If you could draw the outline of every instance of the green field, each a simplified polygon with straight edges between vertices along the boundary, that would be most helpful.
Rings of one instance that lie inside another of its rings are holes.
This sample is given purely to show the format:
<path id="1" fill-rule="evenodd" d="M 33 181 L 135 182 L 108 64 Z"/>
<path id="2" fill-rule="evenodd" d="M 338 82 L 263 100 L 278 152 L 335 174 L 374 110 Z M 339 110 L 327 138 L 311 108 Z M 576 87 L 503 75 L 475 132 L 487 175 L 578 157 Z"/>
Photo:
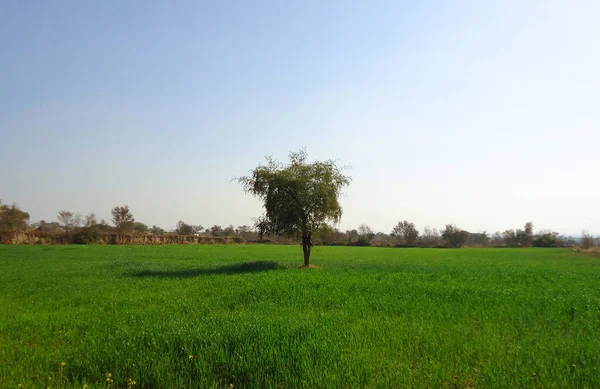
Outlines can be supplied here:
<path id="1" fill-rule="evenodd" d="M 319 269 L 298 269 L 302 252 L 298 246 L 244 245 L 212 246 L 5 246 L 0 246 L 0 388 L 84 388 L 151 388 L 304 387 L 308 388 L 391 387 L 540 387 L 600 388 L 600 258 L 559 249 L 390 249 L 350 247 L 314 247 L 312 260 Z"/>

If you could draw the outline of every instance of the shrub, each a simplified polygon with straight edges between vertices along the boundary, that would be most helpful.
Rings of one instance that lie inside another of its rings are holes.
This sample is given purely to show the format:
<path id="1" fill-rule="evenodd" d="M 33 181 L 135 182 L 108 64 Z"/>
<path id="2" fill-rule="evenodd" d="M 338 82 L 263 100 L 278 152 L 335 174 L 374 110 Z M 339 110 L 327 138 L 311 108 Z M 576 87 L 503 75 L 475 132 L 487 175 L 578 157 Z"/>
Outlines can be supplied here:
<path id="1" fill-rule="evenodd" d="M 88 227 L 83 227 L 77 231 L 74 237 L 74 244 L 92 244 L 97 243 L 99 239 L 99 235 L 97 231 L 92 228 Z"/>
<path id="2" fill-rule="evenodd" d="M 580 247 L 583 249 L 588 249 L 595 245 L 594 238 L 589 232 L 585 231 L 583 231 L 580 242 Z"/>
<path id="3" fill-rule="evenodd" d="M 537 235 L 531 244 L 535 247 L 558 247 L 562 246 L 562 243 L 558 237 L 558 233 L 554 232 L 544 232 Z"/>

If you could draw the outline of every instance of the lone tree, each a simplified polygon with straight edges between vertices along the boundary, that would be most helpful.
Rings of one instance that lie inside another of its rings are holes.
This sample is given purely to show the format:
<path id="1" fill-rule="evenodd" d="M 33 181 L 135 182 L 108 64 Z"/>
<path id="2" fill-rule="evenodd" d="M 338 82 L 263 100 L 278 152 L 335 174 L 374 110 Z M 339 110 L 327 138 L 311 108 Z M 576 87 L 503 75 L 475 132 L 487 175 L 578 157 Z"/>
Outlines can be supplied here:
<path id="1" fill-rule="evenodd" d="M 81 225 L 81 216 L 79 213 L 73 214 L 72 212 L 63 210 L 58 213 L 57 218 L 64 228 L 68 235 L 69 231 Z"/>
<path id="2" fill-rule="evenodd" d="M 289 153 L 289 164 L 285 165 L 270 157 L 266 157 L 266 165 L 261 164 L 253 170 L 249 176 L 238 178 L 238 182 L 243 186 L 245 191 L 261 199 L 266 213 L 257 219 L 256 226 L 260 236 L 269 235 L 279 235 L 291 238 L 301 238 L 304 257 L 304 266 L 309 267 L 313 233 L 329 222 L 338 223 L 342 215 L 342 209 L 338 200 L 342 188 L 350 184 L 350 177 L 343 174 L 343 167 L 338 166 L 334 160 L 308 162 L 306 150 Z"/>
<path id="3" fill-rule="evenodd" d="M 419 237 L 419 232 L 416 228 L 414 223 L 405 220 L 398 223 L 392 230 L 392 234 L 394 235 L 401 245 L 410 246 L 415 246 Z"/>
<path id="4" fill-rule="evenodd" d="M 130 232 L 132 231 L 135 220 L 127 205 L 123 206 L 116 206 L 111 210 L 112 218 L 113 223 L 117 229 L 117 232 L 120 233 Z"/>

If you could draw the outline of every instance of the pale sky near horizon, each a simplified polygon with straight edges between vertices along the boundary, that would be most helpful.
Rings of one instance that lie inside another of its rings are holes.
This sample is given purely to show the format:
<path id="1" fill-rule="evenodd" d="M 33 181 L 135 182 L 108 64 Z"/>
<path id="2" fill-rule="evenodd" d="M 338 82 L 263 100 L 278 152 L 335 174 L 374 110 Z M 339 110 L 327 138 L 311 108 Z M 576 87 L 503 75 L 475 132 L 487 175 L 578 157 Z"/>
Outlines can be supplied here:
<path id="1" fill-rule="evenodd" d="M 365 223 L 377 231 L 389 232 L 398 220 L 414 221 L 419 229 L 453 223 L 471 232 L 517 229 L 532 220 L 536 229 L 552 229 L 565 234 L 578 234 L 584 229 L 600 235 L 600 153 L 600 2 L 596 0 L 548 1 L 262 1 L 31 1 L 3 0 L 0 4 L 0 196 L 4 202 L 18 202 L 35 220 L 53 221 L 60 210 L 89 213 L 108 220 L 111 207 L 128 203 L 137 221 L 172 229 L 178 220 L 205 226 L 250 224 L 262 212 L 260 203 L 230 179 L 247 173 L 269 154 L 285 161 L 289 152 L 305 146 L 311 159 L 338 159 L 349 166 L 353 180 L 342 198 L 344 213 L 340 227 L 343 231 Z"/>

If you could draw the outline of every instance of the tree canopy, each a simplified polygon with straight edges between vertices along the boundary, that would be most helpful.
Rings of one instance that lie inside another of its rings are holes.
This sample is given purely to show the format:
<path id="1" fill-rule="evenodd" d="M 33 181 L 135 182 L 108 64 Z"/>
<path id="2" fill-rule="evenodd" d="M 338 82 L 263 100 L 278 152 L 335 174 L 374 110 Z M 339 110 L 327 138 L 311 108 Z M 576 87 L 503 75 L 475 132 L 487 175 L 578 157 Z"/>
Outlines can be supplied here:
<path id="1" fill-rule="evenodd" d="M 24 230 L 27 226 L 27 223 L 30 217 L 29 213 L 22 211 L 16 203 L 11 204 L 13 205 L 2 204 L 2 202 L 0 199 L 0 232 L 16 232 Z"/>
<path id="2" fill-rule="evenodd" d="M 116 206 L 111 210 L 112 220 L 119 233 L 123 233 L 130 232 L 133 228 L 135 220 L 127 205 L 123 206 Z"/>
<path id="3" fill-rule="evenodd" d="M 309 267 L 312 242 L 312 234 L 328 222 L 339 223 L 342 215 L 342 209 L 338 199 L 341 193 L 342 188 L 349 185 L 351 178 L 343 174 L 344 168 L 332 160 L 308 162 L 306 150 L 289 153 L 289 164 L 284 164 L 270 157 L 266 157 L 266 164 L 260 164 L 246 176 L 237 179 L 246 192 L 258 197 L 262 201 L 265 213 L 257 219 L 256 226 L 260 235 L 278 235 L 294 238 L 301 238 L 304 255 L 304 265 Z"/>

